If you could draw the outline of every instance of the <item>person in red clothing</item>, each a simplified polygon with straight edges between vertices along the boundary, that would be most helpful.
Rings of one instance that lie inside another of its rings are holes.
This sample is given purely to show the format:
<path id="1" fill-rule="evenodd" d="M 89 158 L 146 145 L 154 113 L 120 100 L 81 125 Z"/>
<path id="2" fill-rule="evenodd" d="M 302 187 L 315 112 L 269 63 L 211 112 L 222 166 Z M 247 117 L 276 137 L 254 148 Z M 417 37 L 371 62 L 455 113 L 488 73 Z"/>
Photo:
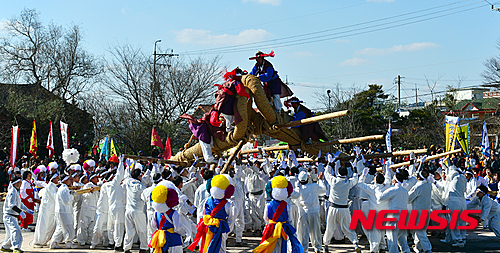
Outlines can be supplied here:
<path id="1" fill-rule="evenodd" d="M 226 123 L 224 119 L 216 110 L 212 109 L 212 110 L 204 114 L 201 119 L 195 119 L 192 115 L 184 114 L 178 117 L 186 119 L 189 121 L 189 127 L 193 134 L 199 141 L 204 156 L 205 162 L 210 163 L 216 163 L 217 161 L 213 156 L 212 149 L 214 137 L 224 141 L 225 135 L 224 127 Z"/>
<path id="2" fill-rule="evenodd" d="M 247 93 L 243 84 L 241 81 L 242 75 L 248 74 L 246 72 L 237 67 L 233 71 L 228 72 L 224 75 L 224 79 L 226 82 L 221 85 L 217 84 L 214 85 L 218 87 L 218 91 L 216 93 L 216 98 L 214 108 L 226 121 L 226 132 L 230 132 L 234 130 L 233 122 L 235 125 L 242 121 L 241 117 L 236 106 L 236 103 L 238 96 L 246 97 L 248 100 L 250 97 L 248 93 Z"/>
<path id="3" fill-rule="evenodd" d="M 32 177 L 32 175 L 30 171 L 25 171 L 22 176 L 23 180 L 20 189 L 21 201 L 25 206 L 31 210 L 33 210 L 35 206 L 34 197 L 34 186 L 32 182 L 31 183 Z M 26 217 L 24 218 L 20 218 L 21 222 L 21 226 L 24 232 L 25 231 L 31 231 L 27 226 L 33 223 L 33 215 L 28 213 L 26 213 Z"/>

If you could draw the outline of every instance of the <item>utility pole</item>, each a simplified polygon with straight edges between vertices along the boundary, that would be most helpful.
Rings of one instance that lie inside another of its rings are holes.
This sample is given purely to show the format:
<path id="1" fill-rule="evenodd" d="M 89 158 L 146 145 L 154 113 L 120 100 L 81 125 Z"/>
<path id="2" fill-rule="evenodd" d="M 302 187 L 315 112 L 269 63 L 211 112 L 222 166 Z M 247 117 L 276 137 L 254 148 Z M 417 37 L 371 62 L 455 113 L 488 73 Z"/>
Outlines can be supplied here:
<path id="1" fill-rule="evenodd" d="M 415 90 L 415 100 L 416 98 L 415 103 L 416 101 L 415 106 L 417 109 L 418 100 L 418 96 L 417 92 L 418 88 L 417 89 L 417 85 L 415 82 L 415 89 L 412 90 Z"/>
<path id="2" fill-rule="evenodd" d="M 173 54 L 173 50 L 172 49 L 172 53 L 164 54 L 166 53 L 157 53 L 157 43 L 161 42 L 161 40 L 156 40 L 155 43 L 153 57 L 154 55 L 153 66 L 153 81 L 151 87 L 152 94 L 153 110 L 153 115 L 155 115 L 156 101 L 156 97 L 159 91 L 159 87 L 156 80 L 156 69 L 157 61 L 162 57 L 169 57 L 178 56 L 178 54 Z M 158 64 L 161 65 L 165 65 L 163 64 Z M 167 65 L 168 67 L 171 65 Z M 159 55 L 158 59 L 157 58 Z"/>
<path id="3" fill-rule="evenodd" d="M 401 96 L 400 92 L 401 82 L 401 78 L 399 74 L 397 77 L 398 93 L 398 109 L 400 108 L 401 104 Z"/>

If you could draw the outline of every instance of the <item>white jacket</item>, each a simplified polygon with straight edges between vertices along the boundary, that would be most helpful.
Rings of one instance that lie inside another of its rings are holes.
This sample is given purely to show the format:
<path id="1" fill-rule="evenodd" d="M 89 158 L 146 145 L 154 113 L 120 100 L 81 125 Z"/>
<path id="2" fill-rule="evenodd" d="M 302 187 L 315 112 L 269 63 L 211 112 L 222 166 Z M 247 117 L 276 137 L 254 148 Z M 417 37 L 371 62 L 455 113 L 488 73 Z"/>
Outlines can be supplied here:
<path id="1" fill-rule="evenodd" d="M 73 205 L 74 197 L 70 192 L 69 188 L 66 184 L 62 184 L 59 188 L 57 192 L 56 199 L 55 207 L 55 211 L 59 213 L 73 213 Z"/>
<path id="2" fill-rule="evenodd" d="M 92 193 L 86 193 L 82 194 L 82 207 L 89 208 L 94 210 L 97 208 L 97 204 L 99 197 L 100 194 L 99 191 L 95 191 Z M 88 182 L 90 183 L 85 184 L 83 188 L 81 189 L 88 189 L 93 187 L 97 187 L 92 182 Z"/>
<path id="3" fill-rule="evenodd" d="M 142 200 L 141 195 L 145 189 L 145 186 L 139 180 L 131 178 L 128 179 L 124 181 L 124 186 L 126 189 L 126 210 L 138 211 L 142 211 L 144 210 L 145 202 Z"/>
<path id="4" fill-rule="evenodd" d="M 302 212 L 309 213 L 311 214 L 320 212 L 319 196 L 324 196 L 326 193 L 326 188 L 321 184 L 313 183 L 310 183 L 294 188 L 294 192 L 299 195 L 298 201 L 299 205 L 299 210 Z"/>
<path id="5" fill-rule="evenodd" d="M 111 186 L 108 191 L 109 209 L 110 212 L 115 213 L 116 208 L 124 208 L 125 206 L 126 201 L 125 190 L 121 185 L 121 181 L 123 180 L 125 172 L 123 162 L 120 162 L 115 177 L 110 182 Z"/>
<path id="6" fill-rule="evenodd" d="M 424 181 L 418 181 L 412 188 L 408 193 L 408 201 L 411 205 L 412 210 L 429 210 L 431 209 L 431 205 L 432 185 L 426 180 L 422 180 Z"/>
<path id="7" fill-rule="evenodd" d="M 3 207 L 3 214 L 6 215 L 12 215 L 17 217 L 19 214 L 19 212 L 15 211 L 16 207 L 24 211 L 30 211 L 21 201 L 20 194 L 18 190 L 14 187 L 12 187 L 8 190 Z"/>
<path id="8" fill-rule="evenodd" d="M 479 208 L 481 211 L 481 219 L 488 224 L 490 219 L 491 219 L 495 216 L 500 214 L 500 203 L 496 202 L 487 196 L 483 196 L 481 200 L 477 196 L 472 199 L 472 201 L 467 204 L 467 209 L 470 209 L 468 210 L 474 209 L 479 206 Z"/>
<path id="9" fill-rule="evenodd" d="M 107 183 L 102 184 L 97 202 L 97 208 L 96 212 L 99 214 L 104 213 L 108 213 L 109 209 L 108 193 L 111 186 L 110 182 L 105 182 Z"/>
<path id="10" fill-rule="evenodd" d="M 330 165 L 325 168 L 325 177 L 330 186 L 330 191 L 329 198 L 330 202 L 339 205 L 348 205 L 348 198 L 349 190 L 357 185 L 358 177 L 356 173 L 353 174 L 353 177 L 348 179 L 344 177 L 337 177 L 333 175 L 333 169 Z"/>

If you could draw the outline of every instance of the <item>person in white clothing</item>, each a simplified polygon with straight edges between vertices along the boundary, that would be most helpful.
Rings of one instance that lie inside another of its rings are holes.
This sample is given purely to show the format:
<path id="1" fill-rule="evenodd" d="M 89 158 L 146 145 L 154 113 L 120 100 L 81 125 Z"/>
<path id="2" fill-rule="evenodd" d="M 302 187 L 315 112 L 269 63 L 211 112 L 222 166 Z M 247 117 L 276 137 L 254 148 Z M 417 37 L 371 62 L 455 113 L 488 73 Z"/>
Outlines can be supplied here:
<path id="1" fill-rule="evenodd" d="M 487 196 L 488 188 L 483 185 L 480 185 L 477 190 L 476 196 L 471 202 L 467 204 L 467 209 L 474 209 L 478 206 L 481 211 L 481 215 L 480 219 L 482 223 L 484 228 L 488 228 L 489 230 L 493 231 L 496 236 L 500 238 L 500 204 Z"/>
<path id="2" fill-rule="evenodd" d="M 327 225 L 325 233 L 323 237 L 324 248 L 324 252 L 329 253 L 328 245 L 333 236 L 335 230 L 338 225 L 340 225 L 342 231 L 354 245 L 356 252 L 362 252 L 358 245 L 358 241 L 356 233 L 352 230 L 349 229 L 349 225 L 351 218 L 348 205 L 348 198 L 349 190 L 357 185 L 358 179 L 357 173 L 355 171 L 352 178 L 347 178 L 348 170 L 346 167 L 340 167 L 340 161 L 336 161 L 330 153 L 328 156 L 328 164 L 325 170 L 325 176 L 330 186 L 330 206 L 327 217 Z M 335 171 L 334 170 L 332 166 L 335 166 Z M 338 173 L 334 172 L 338 171 Z"/>
<path id="3" fill-rule="evenodd" d="M 431 204 L 432 186 L 427 180 L 429 174 L 426 170 L 422 170 L 418 172 L 417 179 L 418 181 L 412 188 L 408 193 L 408 203 L 410 203 L 413 210 L 418 210 L 420 214 L 422 210 L 427 210 L 427 211 L 431 209 Z M 427 236 L 427 229 L 428 221 L 424 228 L 417 230 L 413 230 L 414 236 L 413 235 L 415 245 L 413 250 L 416 252 L 422 252 L 428 253 L 432 252 L 432 246 Z"/>
<path id="4" fill-rule="evenodd" d="M 265 201 L 265 197 L 263 195 L 265 186 L 269 178 L 262 169 L 260 161 L 255 161 L 255 164 L 250 161 L 244 170 L 246 174 L 245 183 L 247 193 L 250 206 L 250 216 L 252 220 L 251 224 L 251 228 L 253 229 L 255 234 L 261 234 L 261 229 L 264 224 L 264 220 L 262 218 L 264 214 Z"/>
<path id="5" fill-rule="evenodd" d="M 396 174 L 396 184 L 383 191 L 376 190 L 377 201 L 380 202 L 384 201 L 388 201 L 390 210 L 407 210 L 408 206 L 408 191 L 401 185 L 405 179 L 406 175 L 400 172 L 396 173 Z M 388 249 L 389 253 L 397 253 L 401 251 L 407 253 L 411 252 L 410 251 L 407 241 L 406 235 L 407 235 L 406 231 L 399 229 L 397 222 L 389 222 L 388 225 L 390 226 L 394 226 L 395 228 L 387 231 L 387 239 Z M 391 214 L 390 217 L 398 219 L 399 214 Z"/>
<path id="6" fill-rule="evenodd" d="M 97 185 L 99 178 L 97 173 L 93 173 L 89 178 L 90 182 L 86 183 L 82 189 L 90 189 L 90 192 L 82 194 L 82 204 L 79 219 L 80 219 L 79 224 L 77 231 L 77 238 L 78 242 L 82 247 L 86 244 L 91 244 L 92 235 L 95 223 L 97 204 L 99 197 L 99 192 L 93 190 Z"/>
<path id="7" fill-rule="evenodd" d="M 125 189 L 121 185 L 121 183 L 124 178 L 125 170 L 123 162 L 124 158 L 122 154 L 119 159 L 119 164 L 115 175 L 111 181 L 108 193 L 109 207 L 109 211 L 108 213 L 109 217 L 108 221 L 112 221 L 107 225 L 113 227 L 113 240 L 115 244 L 115 251 L 123 251 L 122 243 L 125 230 Z"/>
<path id="8" fill-rule="evenodd" d="M 3 206 L 3 220 L 5 227 L 5 239 L 1 247 L 1 251 L 5 251 L 9 252 L 14 251 L 14 253 L 22 253 L 21 247 L 23 238 L 22 237 L 21 228 L 18 223 L 18 216 L 26 217 L 25 211 L 33 216 L 34 211 L 26 207 L 21 201 L 19 190 L 21 186 L 21 178 L 17 177 L 13 177 L 7 194 Z"/>
<path id="9" fill-rule="evenodd" d="M 145 202 L 146 208 L 147 223 L 145 224 L 150 224 L 150 221 L 155 218 L 154 217 L 154 212 L 155 212 L 151 204 L 152 200 L 151 198 L 151 194 L 152 192 L 159 182 L 163 181 L 162 180 L 161 174 L 157 173 L 153 175 L 153 185 L 147 188 L 143 191 L 141 195 L 141 199 Z M 147 226 L 147 238 L 151 238 L 151 237 L 154 232 L 153 228 L 151 226 Z"/>
<path id="10" fill-rule="evenodd" d="M 232 217 L 234 218 L 234 222 L 230 224 L 230 230 L 235 233 L 235 247 L 243 246 L 247 245 L 242 240 L 243 233 L 245 225 L 244 218 L 244 194 L 243 187 L 241 181 L 241 177 L 245 177 L 238 159 L 238 164 L 232 166 L 230 170 L 229 174 L 232 179 L 232 183 L 235 187 L 235 191 L 233 195 L 230 199 L 232 203 L 231 207 Z"/>
<path id="11" fill-rule="evenodd" d="M 55 209 L 54 208 L 56 200 L 57 190 L 58 192 L 57 184 L 59 184 L 59 174 L 49 174 L 47 177 L 49 182 L 44 189 L 35 229 L 34 238 L 33 243 L 36 248 L 46 246 L 53 234 L 55 230 L 56 226 Z"/>
<path id="12" fill-rule="evenodd" d="M 294 193 L 298 195 L 299 218 L 297 224 L 297 237 L 304 249 L 304 253 L 308 251 L 309 240 L 310 240 L 315 252 L 320 252 L 322 245 L 320 218 L 320 212 L 319 197 L 326 195 L 326 189 L 320 180 L 320 184 L 314 183 L 309 183 L 308 172 L 303 171 L 298 174 L 298 181 L 295 186 Z"/>
<path id="13" fill-rule="evenodd" d="M 377 212 L 381 210 L 388 210 L 388 202 L 386 201 L 377 202 L 376 191 L 380 191 L 383 192 L 391 186 L 390 182 L 392 177 L 389 171 L 389 164 L 385 166 L 386 170 L 385 175 L 378 172 L 375 176 L 375 182 L 373 183 L 367 181 L 366 178 L 370 171 L 370 168 L 366 167 L 363 171 L 358 183 L 357 186 L 360 190 L 360 196 L 367 198 L 362 200 L 361 205 L 361 209 L 365 217 L 368 217 L 369 210 L 376 210 Z M 382 243 L 385 243 L 385 231 L 373 228 L 368 230 L 363 227 L 366 236 L 370 244 L 370 252 L 379 252 L 380 247 Z"/>
<path id="14" fill-rule="evenodd" d="M 123 184 L 126 190 L 126 194 L 125 221 L 125 230 L 126 230 L 123 247 L 124 251 L 129 253 L 132 248 L 133 241 L 136 234 L 139 238 L 140 244 L 140 253 L 146 253 L 148 250 L 146 215 L 144 212 L 145 202 L 141 199 L 141 195 L 145 188 L 141 181 L 142 173 L 140 169 L 134 169 L 131 173 L 131 178 L 125 179 Z"/>
<path id="15" fill-rule="evenodd" d="M 470 200 L 475 196 L 478 184 L 477 179 L 476 179 L 471 171 L 466 171 L 464 175 L 467 181 L 466 188 L 465 196 L 466 200 Z"/>
<path id="16" fill-rule="evenodd" d="M 443 163 L 443 165 L 446 169 L 445 178 L 445 189 L 443 193 L 443 201 L 448 210 L 452 211 L 457 210 L 461 212 L 466 209 L 466 201 L 465 196 L 467 181 L 460 169 L 453 165 L 448 166 L 445 164 L 452 164 L 448 161 Z M 450 243 L 454 247 L 464 247 L 466 243 L 466 230 L 452 229 L 448 227 L 446 231 L 446 238 L 440 241 L 446 243 Z M 456 226 L 465 226 L 465 222 L 459 218 Z M 447 217 L 451 219 L 451 216 Z"/>
<path id="17" fill-rule="evenodd" d="M 97 201 L 96 216 L 95 224 L 93 230 L 93 234 L 90 248 L 95 249 L 98 244 L 103 240 L 103 246 L 107 246 L 109 250 L 110 249 L 114 249 L 114 244 L 112 231 L 114 230 L 109 226 L 111 222 L 108 222 L 109 217 L 108 212 L 109 211 L 108 194 L 111 184 L 108 180 L 112 178 L 111 173 L 107 173 L 103 175 L 104 182 L 101 186 L 99 193 L 99 197 Z"/>
<path id="18" fill-rule="evenodd" d="M 72 185 L 73 181 L 72 177 L 68 175 L 62 175 L 61 178 L 62 183 L 57 192 L 56 202 L 55 207 L 57 224 L 56 229 L 52 237 L 52 240 L 50 246 L 51 249 L 55 249 L 60 248 L 59 243 L 65 242 L 67 248 L 77 248 L 77 246 L 72 243 L 73 238 L 75 237 L 73 213 L 73 203 L 74 197 L 70 191 L 68 186 Z"/>

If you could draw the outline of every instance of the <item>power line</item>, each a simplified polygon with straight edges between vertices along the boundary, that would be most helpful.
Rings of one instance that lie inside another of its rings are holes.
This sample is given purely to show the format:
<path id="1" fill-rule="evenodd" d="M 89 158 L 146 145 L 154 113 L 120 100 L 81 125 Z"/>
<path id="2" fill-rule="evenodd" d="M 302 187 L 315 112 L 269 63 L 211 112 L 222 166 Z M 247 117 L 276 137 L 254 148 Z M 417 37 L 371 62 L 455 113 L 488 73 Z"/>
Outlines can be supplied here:
<path id="1" fill-rule="evenodd" d="M 462 8 L 484 2 L 480 1 L 470 4 L 462 5 L 456 7 L 411 17 L 404 18 L 394 21 L 344 31 L 315 36 L 316 37 L 302 38 L 308 36 L 325 33 L 346 28 L 364 25 L 406 16 L 435 9 L 441 8 L 450 4 L 429 8 L 422 10 L 407 13 L 360 23 L 331 29 L 298 35 L 291 36 L 273 40 L 250 43 L 243 44 L 232 46 L 228 46 L 202 50 L 187 51 L 185 54 L 221 54 L 241 52 L 253 49 L 257 46 L 262 47 L 267 47 L 277 42 L 284 41 L 281 45 L 275 45 L 275 47 L 285 47 L 336 39 L 378 31 L 425 21 L 451 15 L 483 7 L 484 5 L 469 8 L 452 12 L 448 12 L 451 10 Z M 405 23 L 392 25 L 390 24 L 399 23 L 409 20 L 415 20 Z M 464 2 L 463 1 L 452 3 L 453 4 Z M 434 15 L 440 13 L 446 13 L 441 15 Z M 376 28 L 371 30 L 363 31 L 371 28 Z M 388 26 L 386 27 L 377 28 L 381 26 Z"/>
<path id="2" fill-rule="evenodd" d="M 306 17 L 313 16 L 330 12 L 346 9 L 363 5 L 367 4 L 369 2 L 363 2 L 363 3 L 347 6 L 319 12 L 301 15 L 299 16 L 291 17 L 283 19 L 275 20 L 267 22 L 260 23 L 243 26 L 226 29 L 224 30 L 214 31 L 214 33 L 220 33 L 229 31 L 238 30 L 244 28 L 251 28 L 270 24 L 277 23 L 290 20 L 303 18 Z M 176 38 L 188 38 L 199 37 L 203 35 L 194 35 L 192 36 L 181 36 Z"/>
<path id="3" fill-rule="evenodd" d="M 324 33 L 337 30 L 369 24 L 373 23 L 405 16 L 410 15 L 421 12 L 424 12 L 429 10 L 442 8 L 451 5 L 457 4 L 465 1 L 459 1 L 453 3 L 425 9 L 397 15 L 373 20 L 345 26 L 323 30 L 319 31 L 296 35 L 270 40 L 266 40 L 257 42 L 247 43 L 230 46 L 217 47 L 212 49 L 196 50 L 184 52 L 187 54 L 200 52 L 215 51 L 230 49 L 234 49 L 235 47 L 239 47 L 251 45 L 257 45 L 263 43 L 277 42 L 279 41 L 297 38 L 318 34 Z M 469 0 L 464 0 L 467 1 Z"/>

